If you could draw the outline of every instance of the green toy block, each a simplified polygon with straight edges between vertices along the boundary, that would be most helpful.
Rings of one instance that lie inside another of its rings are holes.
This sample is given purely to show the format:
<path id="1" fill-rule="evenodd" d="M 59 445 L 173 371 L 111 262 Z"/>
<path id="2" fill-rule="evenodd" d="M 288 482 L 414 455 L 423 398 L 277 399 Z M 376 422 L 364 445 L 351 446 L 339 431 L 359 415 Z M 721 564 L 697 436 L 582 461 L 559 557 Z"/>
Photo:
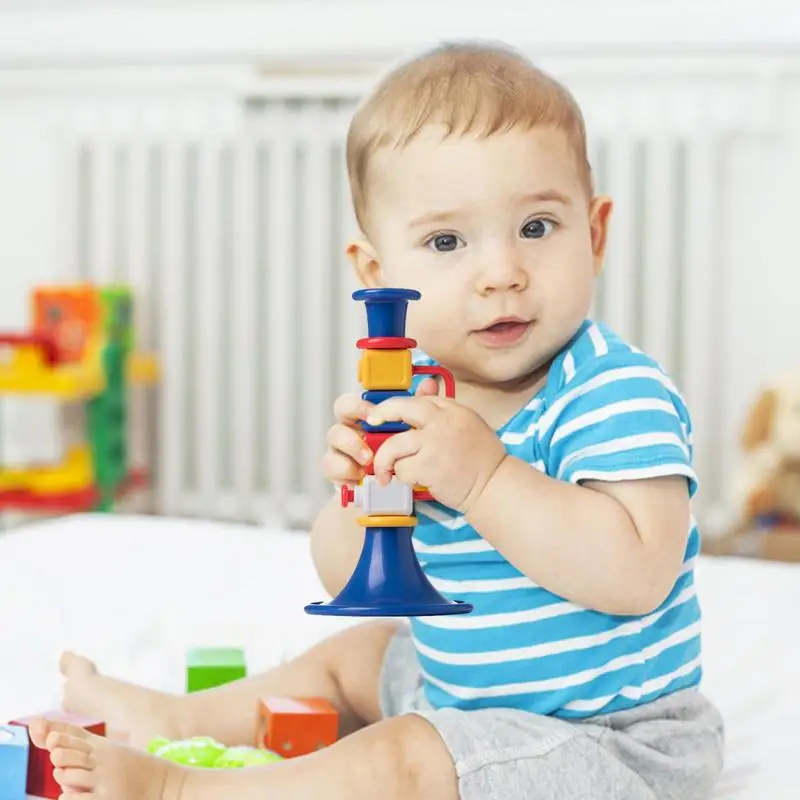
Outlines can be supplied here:
<path id="1" fill-rule="evenodd" d="M 133 324 L 133 292 L 129 287 L 122 285 L 108 285 L 100 288 L 100 294 L 103 317 L 103 331 L 109 341 L 120 344 L 128 352 L 132 352 L 135 345 L 135 336 Z"/>
<path id="2" fill-rule="evenodd" d="M 191 693 L 220 686 L 246 677 L 247 671 L 244 651 L 240 648 L 194 648 L 189 651 L 187 661 L 187 693 Z"/>

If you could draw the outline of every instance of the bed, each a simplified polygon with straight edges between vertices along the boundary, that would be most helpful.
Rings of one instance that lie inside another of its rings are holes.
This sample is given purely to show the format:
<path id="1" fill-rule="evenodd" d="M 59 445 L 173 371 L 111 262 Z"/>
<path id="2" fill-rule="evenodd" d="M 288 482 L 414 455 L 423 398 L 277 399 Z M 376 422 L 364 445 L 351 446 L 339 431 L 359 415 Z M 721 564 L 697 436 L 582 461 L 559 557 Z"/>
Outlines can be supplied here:
<path id="1" fill-rule="evenodd" d="M 134 516 L 79 515 L 24 526 L 0 536 L 0 584 L 3 596 L 0 612 L 0 717 L 4 720 L 59 705 L 58 653 L 68 647 L 94 657 L 101 669 L 122 678 L 171 691 L 183 691 L 185 650 L 192 645 L 241 645 L 246 648 L 249 668 L 254 672 L 293 655 L 320 638 L 355 621 L 309 616 L 302 611 L 305 603 L 326 597 L 311 568 L 306 534 L 209 522 Z M 704 558 L 698 568 L 699 589 L 705 610 L 706 692 L 720 705 L 727 722 L 728 754 L 716 797 L 752 800 L 779 800 L 797 797 L 797 745 L 800 740 L 800 635 L 796 620 L 800 605 L 800 566 L 735 559 Z"/>

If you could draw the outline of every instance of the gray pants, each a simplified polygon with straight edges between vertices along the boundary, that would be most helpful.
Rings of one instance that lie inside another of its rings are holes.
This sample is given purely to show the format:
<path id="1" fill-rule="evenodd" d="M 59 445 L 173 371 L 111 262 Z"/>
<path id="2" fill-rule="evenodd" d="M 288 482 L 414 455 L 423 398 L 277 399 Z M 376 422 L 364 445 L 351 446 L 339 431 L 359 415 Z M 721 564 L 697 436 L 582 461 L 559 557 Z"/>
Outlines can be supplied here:
<path id="1" fill-rule="evenodd" d="M 415 649 L 409 629 L 402 629 L 392 640 L 385 655 L 380 688 L 382 711 L 386 718 L 414 712 L 428 720 L 439 732 L 455 763 L 461 800 L 708 800 L 721 769 L 723 758 L 723 724 L 719 712 L 696 689 L 677 692 L 638 708 L 577 721 L 566 721 L 522 711 L 501 708 L 470 711 L 432 708 L 425 698 Z"/>

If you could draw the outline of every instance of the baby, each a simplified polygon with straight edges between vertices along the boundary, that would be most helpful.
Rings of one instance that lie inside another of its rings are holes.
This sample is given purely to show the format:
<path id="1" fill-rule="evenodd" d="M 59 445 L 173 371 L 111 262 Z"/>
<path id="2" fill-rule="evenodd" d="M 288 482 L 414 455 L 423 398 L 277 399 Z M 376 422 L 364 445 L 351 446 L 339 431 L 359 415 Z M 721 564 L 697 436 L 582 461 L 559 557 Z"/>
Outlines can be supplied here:
<path id="1" fill-rule="evenodd" d="M 436 501 L 420 505 L 415 544 L 427 576 L 443 594 L 475 605 L 472 614 L 415 618 L 409 624 L 382 620 L 354 626 L 268 673 L 187 697 L 166 696 L 98 674 L 89 660 L 68 653 L 62 660 L 66 708 L 102 717 L 132 733 L 131 748 L 44 720 L 32 732 L 51 752 L 65 796 L 117 800 L 312 799 L 451 800 L 708 798 L 722 765 L 723 727 L 719 714 L 697 689 L 701 678 L 700 612 L 692 574 L 700 540 L 689 506 L 695 490 L 690 417 L 677 389 L 656 362 L 588 316 L 606 245 L 612 201 L 594 195 L 581 112 L 567 90 L 519 55 L 502 47 L 462 43 L 432 50 L 390 72 L 357 111 L 349 131 L 347 157 L 354 204 L 362 234 L 347 250 L 362 285 L 419 289 L 423 298 L 408 308 L 408 332 L 419 344 L 415 363 L 447 366 L 457 379 L 456 400 L 441 397 L 431 378 L 417 386 L 415 395 L 371 406 L 355 394 L 338 399 L 323 468 L 331 482 L 358 482 L 371 458 L 355 423 L 407 422 L 412 428 L 389 439 L 373 457 L 375 474 L 428 487 Z M 341 711 L 341 741 L 312 755 L 264 767 L 230 771 L 187 770 L 134 749 L 156 734 L 177 737 L 207 734 L 231 745 L 253 742 L 258 697 L 269 694 L 326 696 Z M 333 501 L 319 513 L 311 534 L 313 558 L 326 589 L 336 596 L 350 577 L 364 541 L 356 512 Z"/>

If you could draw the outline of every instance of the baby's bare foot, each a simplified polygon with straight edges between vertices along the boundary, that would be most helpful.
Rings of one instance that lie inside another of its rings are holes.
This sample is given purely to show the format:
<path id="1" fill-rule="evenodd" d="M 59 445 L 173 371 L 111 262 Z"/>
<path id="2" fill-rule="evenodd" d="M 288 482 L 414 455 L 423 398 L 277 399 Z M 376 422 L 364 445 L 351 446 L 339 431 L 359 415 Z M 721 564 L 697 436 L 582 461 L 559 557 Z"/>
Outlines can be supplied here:
<path id="1" fill-rule="evenodd" d="M 96 664 L 87 658 L 78 654 L 66 650 L 61 657 L 59 667 L 62 674 L 66 676 L 71 676 L 76 678 L 82 676 L 88 676 L 97 674 Z"/>
<path id="2" fill-rule="evenodd" d="M 80 714 L 92 716 L 101 716 L 105 713 L 107 704 L 96 687 L 98 672 L 94 663 L 87 658 L 71 652 L 64 652 L 61 657 L 59 665 L 60 672 L 64 676 L 63 697 L 62 704 L 65 710 Z"/>
<path id="3" fill-rule="evenodd" d="M 73 713 L 101 719 L 106 723 L 109 738 L 125 739 L 134 747 L 144 748 L 152 737 L 178 738 L 181 734 L 180 726 L 177 716 L 179 698 L 113 679 L 98 672 L 94 663 L 87 658 L 71 652 L 65 652 L 60 659 L 60 670 L 65 679 L 62 702 L 64 709 Z"/>
<path id="4" fill-rule="evenodd" d="M 175 800 L 179 798 L 186 770 L 179 766 L 94 735 L 73 725 L 40 719 L 31 724 L 30 733 L 33 743 L 50 751 L 56 780 L 62 788 L 64 798 L 83 798 L 99 800 Z"/>

